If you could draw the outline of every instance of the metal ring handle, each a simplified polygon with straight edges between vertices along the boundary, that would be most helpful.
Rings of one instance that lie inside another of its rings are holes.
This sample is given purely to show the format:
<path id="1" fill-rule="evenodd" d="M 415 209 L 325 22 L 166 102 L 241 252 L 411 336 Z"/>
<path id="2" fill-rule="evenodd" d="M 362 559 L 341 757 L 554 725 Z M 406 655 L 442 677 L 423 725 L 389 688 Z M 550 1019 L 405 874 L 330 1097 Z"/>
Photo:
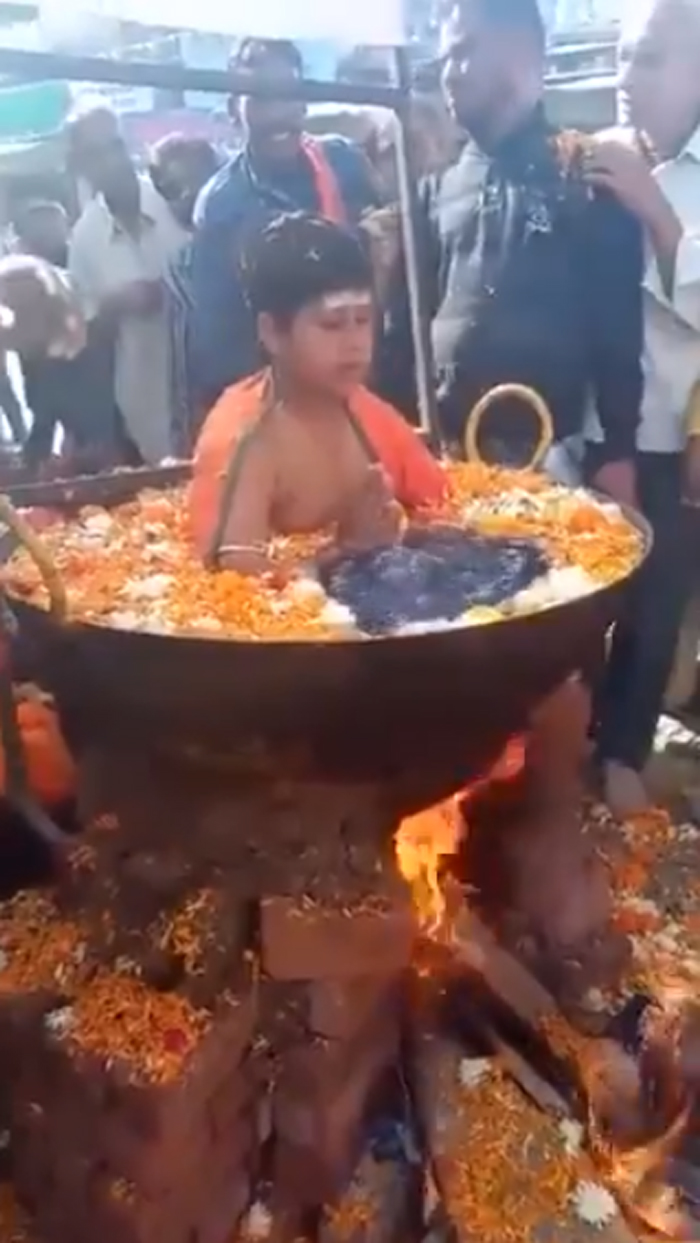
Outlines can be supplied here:
<path id="1" fill-rule="evenodd" d="M 536 414 L 539 424 L 539 437 L 530 459 L 524 469 L 536 469 L 544 459 L 554 439 L 554 428 L 551 412 L 542 397 L 532 388 L 516 383 L 506 383 L 493 387 L 478 401 L 468 416 L 464 427 L 463 442 L 466 461 L 484 463 L 478 445 L 478 439 L 483 417 L 495 403 L 508 398 L 517 398 Z"/>
<path id="2" fill-rule="evenodd" d="M 39 572 L 49 597 L 51 615 L 57 622 L 62 623 L 66 620 L 68 603 L 66 590 L 63 581 L 46 548 L 31 527 L 12 505 L 7 496 L 0 494 L 0 523 L 5 525 L 31 558 Z"/>

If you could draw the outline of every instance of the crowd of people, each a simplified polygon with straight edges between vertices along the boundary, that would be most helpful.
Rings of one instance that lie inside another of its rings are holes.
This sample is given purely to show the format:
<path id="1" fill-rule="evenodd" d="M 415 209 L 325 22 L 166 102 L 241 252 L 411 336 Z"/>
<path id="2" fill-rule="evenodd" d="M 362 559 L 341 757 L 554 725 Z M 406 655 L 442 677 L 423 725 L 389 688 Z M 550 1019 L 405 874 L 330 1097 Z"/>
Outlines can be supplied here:
<path id="1" fill-rule="evenodd" d="M 110 462 L 151 463 L 196 452 L 195 524 L 203 557 L 222 554 L 226 564 L 260 567 L 271 530 L 305 527 L 331 515 L 351 528 L 369 511 L 353 502 L 364 488 L 379 523 L 391 523 L 391 502 L 431 495 L 437 485 L 425 451 L 406 432 L 416 413 L 412 338 L 400 242 L 383 187 L 364 151 L 346 139 L 308 135 L 303 104 L 285 99 L 285 89 L 304 75 L 301 57 L 292 43 L 248 39 L 239 46 L 234 67 L 274 85 L 276 98 L 235 98 L 231 104 L 246 139 L 241 151 L 221 167 L 211 146 L 175 136 L 156 148 L 148 174 L 137 172 L 113 114 L 102 106 L 75 115 L 67 127 L 67 159 L 93 194 L 73 228 L 57 203 L 27 203 L 15 223 L 18 250 L 65 270 L 86 325 L 84 349 L 57 357 L 26 350 L 22 365 L 33 422 L 24 453 L 36 465 L 49 453 L 58 424 L 74 449 Z M 700 0 L 642 0 L 621 45 L 621 94 L 629 127 L 585 141 L 554 131 L 543 111 L 545 35 L 537 0 L 458 0 L 443 25 L 441 52 L 446 103 L 464 141 L 446 168 L 425 178 L 419 192 L 418 247 L 433 349 L 438 412 L 445 442 L 460 445 L 469 409 L 493 385 L 516 381 L 537 391 L 551 410 L 556 441 L 587 481 L 619 502 L 639 506 L 652 525 L 656 539 L 626 616 L 617 627 L 595 694 L 595 739 L 605 798 L 619 815 L 644 810 L 647 800 L 643 777 L 693 580 L 692 508 L 700 478 L 700 429 L 686 418 L 700 372 Z M 511 465 L 527 458 L 532 429 L 525 410 L 505 403 L 489 423 L 485 450 Z M 388 490 L 374 472 L 361 482 L 360 461 L 384 467 Z"/>

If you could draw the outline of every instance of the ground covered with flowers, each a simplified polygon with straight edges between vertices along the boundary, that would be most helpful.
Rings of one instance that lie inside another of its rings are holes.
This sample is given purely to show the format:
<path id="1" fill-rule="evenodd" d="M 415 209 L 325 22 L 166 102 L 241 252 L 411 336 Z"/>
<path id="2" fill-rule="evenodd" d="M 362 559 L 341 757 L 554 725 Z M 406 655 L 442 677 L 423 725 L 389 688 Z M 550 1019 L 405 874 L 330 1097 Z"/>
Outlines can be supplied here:
<path id="1" fill-rule="evenodd" d="M 580 1243 L 597 1238 L 612 1243 L 635 1243 L 637 1236 L 623 1218 L 600 1170 L 585 1151 L 583 1130 L 576 1122 L 543 1113 L 495 1063 L 464 1059 L 461 1070 L 460 1105 L 464 1129 L 464 1164 L 460 1163 L 454 1199 L 464 1203 L 464 1220 L 471 1224 L 465 1239 L 490 1243 Z M 609 867 L 616 899 L 616 921 L 632 938 L 632 962 L 617 997 L 590 996 L 591 1008 L 614 1009 L 635 991 L 657 996 L 670 986 L 688 990 L 694 997 L 700 993 L 700 830 L 687 816 L 683 795 L 690 785 L 700 786 L 700 734 L 664 720 L 651 772 L 654 785 L 665 804 L 629 823 L 617 824 L 600 804 L 590 804 L 586 823 Z"/>

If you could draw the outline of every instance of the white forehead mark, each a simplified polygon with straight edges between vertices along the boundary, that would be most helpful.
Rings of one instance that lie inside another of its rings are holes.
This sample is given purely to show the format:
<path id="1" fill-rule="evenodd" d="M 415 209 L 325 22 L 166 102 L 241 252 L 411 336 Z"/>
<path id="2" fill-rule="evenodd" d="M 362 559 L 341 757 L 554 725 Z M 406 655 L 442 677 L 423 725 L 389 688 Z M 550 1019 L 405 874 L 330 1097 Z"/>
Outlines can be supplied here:
<path id="1" fill-rule="evenodd" d="M 371 305 L 372 301 L 371 294 L 357 291 L 343 291 L 335 293 L 324 295 L 321 301 L 325 309 L 329 311 L 343 309 L 364 309 Z"/>

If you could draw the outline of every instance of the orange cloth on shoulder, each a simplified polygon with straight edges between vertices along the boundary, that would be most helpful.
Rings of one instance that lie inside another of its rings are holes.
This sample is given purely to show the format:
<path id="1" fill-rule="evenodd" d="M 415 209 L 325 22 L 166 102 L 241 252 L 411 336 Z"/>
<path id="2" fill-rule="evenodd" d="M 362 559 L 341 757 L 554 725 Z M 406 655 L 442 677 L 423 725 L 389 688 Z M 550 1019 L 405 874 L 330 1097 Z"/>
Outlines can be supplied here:
<path id="1" fill-rule="evenodd" d="M 268 378 L 266 373 L 259 373 L 227 389 L 209 414 L 202 429 L 195 451 L 192 481 L 189 492 L 189 514 L 192 537 L 199 552 L 204 555 L 208 549 L 218 519 L 227 470 L 238 445 L 254 428 L 261 411 Z M 387 475 L 396 500 L 408 511 L 436 506 L 445 496 L 446 480 L 444 471 L 398 412 L 363 386 L 353 394 L 350 404 L 352 412 Z"/>

